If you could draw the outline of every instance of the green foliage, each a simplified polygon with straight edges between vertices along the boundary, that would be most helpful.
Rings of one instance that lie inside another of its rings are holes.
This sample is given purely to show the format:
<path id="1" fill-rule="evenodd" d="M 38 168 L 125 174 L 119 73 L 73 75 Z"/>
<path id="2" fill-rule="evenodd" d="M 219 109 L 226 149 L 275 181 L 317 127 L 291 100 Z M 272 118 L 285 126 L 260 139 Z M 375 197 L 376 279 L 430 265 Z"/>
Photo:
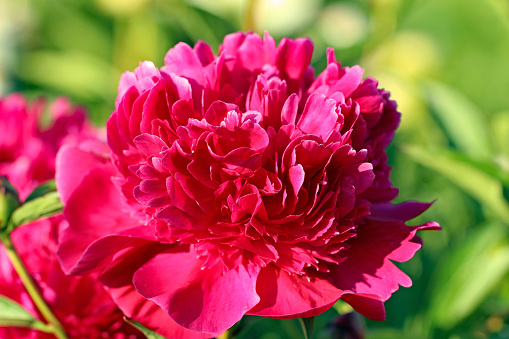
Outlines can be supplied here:
<path id="1" fill-rule="evenodd" d="M 18 194 L 15 188 L 14 188 L 6 177 L 1 176 L 0 179 L 0 231 L 4 230 L 8 226 L 13 212 L 19 205 L 19 199 Z"/>
<path id="2" fill-rule="evenodd" d="M 2 177 L 2 183 L 1 188 L 3 192 L 0 193 L 0 218 L 1 222 L 0 233 L 7 234 L 11 232 L 17 227 L 31 222 L 41 218 L 50 217 L 61 212 L 63 207 L 56 189 L 55 181 L 50 181 L 43 184 L 38 187 L 27 197 L 23 203 L 19 203 L 18 194 L 15 188 L 9 183 L 7 179 Z"/>
<path id="3" fill-rule="evenodd" d="M 26 203 L 37 198 L 39 198 L 51 192 L 55 192 L 56 190 L 56 184 L 54 180 L 51 180 L 39 186 L 33 191 L 29 194 L 29 196 L 25 199 L 25 203 Z"/>
<path id="4" fill-rule="evenodd" d="M 7 298 L 0 295 L 0 327 L 23 327 L 30 328 L 46 332 L 51 332 L 47 325 L 37 320 L 29 313 L 19 304 L 12 300 Z"/>
<path id="5" fill-rule="evenodd" d="M 10 230 L 38 219 L 52 216 L 61 212 L 63 208 L 63 205 L 60 200 L 57 192 L 51 192 L 39 197 L 31 200 L 25 203 L 13 212 L 8 230 Z"/>
<path id="6" fill-rule="evenodd" d="M 440 327 L 451 328 L 470 315 L 509 272 L 509 243 L 506 238 L 508 232 L 502 224 L 493 223 L 484 225 L 480 228 L 473 231 L 472 235 L 468 237 L 467 242 L 461 244 L 452 250 L 449 257 L 445 258 L 438 265 L 432 285 L 434 299 L 430 307 L 431 321 Z"/>
<path id="7" fill-rule="evenodd" d="M 146 337 L 148 339 L 164 339 L 166 338 L 148 329 L 142 325 L 138 322 L 134 320 L 124 317 L 124 320 L 129 324 L 141 331 Z"/>

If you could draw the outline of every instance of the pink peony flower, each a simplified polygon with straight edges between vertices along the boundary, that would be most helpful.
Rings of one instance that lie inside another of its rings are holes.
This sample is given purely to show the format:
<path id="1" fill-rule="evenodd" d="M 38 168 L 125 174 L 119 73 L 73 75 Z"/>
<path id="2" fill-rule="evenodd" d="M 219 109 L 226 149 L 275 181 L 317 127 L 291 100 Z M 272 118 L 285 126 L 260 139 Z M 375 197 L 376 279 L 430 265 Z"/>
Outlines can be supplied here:
<path id="1" fill-rule="evenodd" d="M 25 98 L 20 94 L 12 94 L 4 98 L 0 98 L 0 174 L 6 176 L 19 192 L 21 200 L 25 199 L 31 191 L 43 182 L 55 178 L 55 159 L 58 149 L 64 144 L 76 144 L 84 140 L 96 137 L 98 134 L 85 119 L 85 110 L 80 107 L 73 107 L 67 98 L 61 97 L 55 100 L 49 109 L 51 114 L 49 127 L 44 126 L 42 116 L 46 104 L 43 99 L 36 100 L 32 104 L 28 104 Z"/>
<path id="2" fill-rule="evenodd" d="M 422 246 L 415 232 L 422 229 L 440 229 L 434 221 L 412 228 L 404 223 L 422 213 L 430 204 L 411 202 L 390 204 L 398 192 L 391 185 L 385 150 L 399 122 L 395 104 L 373 79 L 362 80 L 363 72 L 359 66 L 341 68 L 329 49 L 327 69 L 315 78 L 310 63 L 313 46 L 309 39 L 283 39 L 277 47 L 271 35 L 236 33 L 226 37 L 216 57 L 208 45 L 200 41 L 192 48 L 182 42 L 169 51 L 160 70 L 148 61 L 121 76 L 115 110 L 107 123 L 108 143 L 111 149 L 111 160 L 78 148 L 64 148 L 57 158 L 57 185 L 65 205 L 64 214 L 70 225 L 62 234 L 58 255 L 67 273 L 80 274 L 96 271 L 124 313 L 166 336 L 206 336 L 219 335 L 247 314 L 280 318 L 310 317 L 323 312 L 341 298 L 363 315 L 376 320 L 385 319 L 383 304 L 400 285 L 410 286 L 412 281 L 391 262 L 406 261 Z M 154 309 L 158 318 L 141 316 L 137 310 L 144 307 Z"/>
<path id="3" fill-rule="evenodd" d="M 123 315 L 103 286 L 94 276 L 74 277 L 65 275 L 60 266 L 56 255 L 58 231 L 66 224 L 61 214 L 51 218 L 37 221 L 15 229 L 11 235 L 13 243 L 48 304 L 71 338 L 141 338 L 142 334 L 123 321 Z M 54 178 L 55 160 L 58 149 L 63 145 L 75 145 L 80 143 L 84 149 L 102 147 L 96 139 L 100 133 L 91 127 L 85 119 L 84 109 L 72 107 L 69 100 L 65 98 L 59 98 L 51 106 L 51 115 L 48 127 L 43 127 L 41 121 L 45 102 L 39 100 L 30 105 L 21 94 L 13 94 L 0 100 L 0 175 L 6 175 L 19 192 L 22 201 L 36 187 L 41 183 Z M 4 248 L 0 244 L 0 294 L 19 303 L 36 318 L 42 319 L 9 260 Z M 0 338 L 54 338 L 53 335 L 28 329 L 0 327 Z"/>
<path id="4" fill-rule="evenodd" d="M 45 299 L 55 315 L 59 320 L 70 338 L 81 339 L 81 338 L 100 339 L 106 338 L 125 339 L 143 338 L 142 334 L 124 321 L 122 313 L 115 304 L 106 290 L 94 277 L 88 276 L 81 277 L 65 275 L 60 266 L 56 255 L 58 230 L 65 224 L 61 215 L 47 219 L 38 221 L 16 229 L 12 234 L 13 242 L 26 266 L 40 288 Z M 19 278 L 10 263 L 4 248 L 0 245 L 0 294 L 5 296 L 19 303 L 37 319 L 41 317 Z M 0 327 L 0 338 L 52 339 L 53 335 L 29 329 Z"/>

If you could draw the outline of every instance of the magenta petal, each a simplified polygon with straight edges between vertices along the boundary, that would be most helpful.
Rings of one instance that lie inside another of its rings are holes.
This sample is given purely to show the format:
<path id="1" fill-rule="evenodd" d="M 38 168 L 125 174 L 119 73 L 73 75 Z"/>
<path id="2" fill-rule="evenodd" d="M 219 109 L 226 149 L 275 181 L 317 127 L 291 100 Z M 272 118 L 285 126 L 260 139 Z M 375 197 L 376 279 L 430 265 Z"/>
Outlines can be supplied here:
<path id="1" fill-rule="evenodd" d="M 163 147 L 167 147 L 166 143 L 160 138 L 156 136 L 144 133 L 134 138 L 134 142 L 139 151 L 146 157 L 159 155 Z"/>
<path id="2" fill-rule="evenodd" d="M 126 317 L 136 320 L 151 330 L 156 332 L 168 338 L 188 338 L 192 339 L 209 338 L 212 336 L 202 333 L 191 331 L 175 323 L 163 309 L 153 302 L 144 298 L 137 292 L 132 283 L 133 275 L 136 270 L 162 246 L 155 245 L 150 247 L 140 248 L 140 251 L 135 251 L 128 256 L 124 256 L 123 260 L 112 265 L 106 273 L 100 276 L 100 281 L 107 287 L 110 294 L 115 302 L 123 312 Z"/>
<path id="3" fill-rule="evenodd" d="M 407 237 L 402 241 L 402 245 L 391 252 L 387 257 L 392 260 L 403 262 L 408 260 L 412 258 L 417 251 L 423 246 L 419 237 L 415 235 L 417 231 L 422 230 L 442 230 L 439 224 L 435 222 L 429 222 L 422 225 L 417 226 L 412 228 Z"/>
<path id="4" fill-rule="evenodd" d="M 397 214 L 393 217 L 394 221 L 379 220 L 375 218 L 378 213 L 368 216 L 364 225 L 360 227 L 356 238 L 348 242 L 351 246 L 346 252 L 346 260 L 337 266 L 331 267 L 331 277 L 335 286 L 345 290 L 350 290 L 356 293 L 367 293 L 380 295 L 386 301 L 400 285 L 408 287 L 412 284 L 410 278 L 395 266 L 389 259 L 403 261 L 409 260 L 421 246 L 415 234 L 420 229 L 437 229 L 437 223 L 431 223 L 416 227 L 409 227 L 404 224 L 406 218 L 413 215 L 416 209 L 422 209 L 424 204 L 418 205 L 410 203 L 409 209 L 414 211 L 401 210 L 401 216 L 397 218 Z M 393 206 L 392 211 L 396 211 L 400 208 Z"/>
<path id="5" fill-rule="evenodd" d="M 90 171 L 70 196 L 64 209 L 64 215 L 70 225 L 60 234 L 58 255 L 65 271 L 71 271 L 82 259 L 83 254 L 89 245 L 105 236 L 122 232 L 140 226 L 140 221 L 130 215 L 131 209 L 119 189 L 110 180 L 111 173 L 102 168 L 97 168 Z M 87 260 L 85 265 L 89 270 L 94 268 L 95 260 Z M 104 254 L 100 252 L 93 255 L 98 259 Z M 80 271 L 85 269 L 84 265 L 80 263 Z"/>
<path id="6" fill-rule="evenodd" d="M 300 79 L 306 71 L 311 60 L 313 49 L 313 44 L 311 40 L 307 38 L 299 38 L 292 41 L 291 39 L 283 38 L 277 49 L 276 65 L 282 69 L 289 77 L 291 79 Z"/>
<path id="7" fill-rule="evenodd" d="M 342 299 L 349 304 L 358 312 L 364 316 L 372 320 L 381 321 L 385 320 L 385 311 L 384 307 L 383 300 L 379 295 L 374 294 L 360 293 L 355 294 L 347 294 L 343 295 Z"/>
<path id="8" fill-rule="evenodd" d="M 345 97 L 349 97 L 358 87 L 361 82 L 362 78 L 364 72 L 362 68 L 356 65 L 351 68 L 345 71 L 347 72 L 328 90 L 332 93 L 338 91 L 342 92 Z"/>
<path id="9" fill-rule="evenodd" d="M 319 135 L 325 141 L 335 127 L 338 116 L 335 110 L 336 103 L 334 100 L 328 99 L 322 94 L 315 93 L 310 96 L 307 101 L 303 112 L 299 120 L 297 127 L 305 133 Z"/>
<path id="10" fill-rule="evenodd" d="M 133 285 L 128 285 L 116 288 L 108 288 L 113 299 L 119 306 L 126 317 L 136 320 L 149 329 L 167 338 L 180 338 L 193 339 L 212 338 L 213 336 L 208 334 L 192 331 L 181 326 L 174 322 L 163 309 L 153 302 L 142 297 L 136 290 Z"/>
<path id="11" fill-rule="evenodd" d="M 281 111 L 281 121 L 282 125 L 293 124 L 295 124 L 298 111 L 299 99 L 298 95 L 294 93 L 292 93 L 285 102 Z"/>
<path id="12" fill-rule="evenodd" d="M 59 238 L 60 245 L 57 252 L 62 267 L 67 274 L 87 274 L 94 271 L 99 271 L 109 264 L 117 253 L 131 250 L 133 248 L 141 247 L 147 244 L 148 240 L 155 240 L 155 238 L 149 236 L 143 226 L 129 230 L 116 235 L 108 236 L 95 240 L 93 236 L 81 234 L 81 241 L 76 241 L 76 235 L 72 230 L 66 229 L 62 233 Z"/>
<path id="13" fill-rule="evenodd" d="M 307 277 L 303 277 L 281 270 L 273 265 L 269 265 L 261 270 L 258 278 L 257 287 L 257 292 L 261 298 L 260 303 L 253 308 L 248 314 L 270 317 L 284 318 L 309 317 L 319 314 L 329 308 L 342 296 L 344 292 L 331 284 L 319 274 L 311 274 Z"/>
<path id="14" fill-rule="evenodd" d="M 91 153 L 83 151 L 75 147 L 63 146 L 57 155 L 56 162 L 56 173 L 55 178 L 60 198 L 64 204 L 67 202 L 70 196 L 76 188 L 81 182 L 84 176 L 94 168 L 99 167 L 111 167 L 109 160 Z"/>
<path id="15" fill-rule="evenodd" d="M 191 330 L 218 335 L 225 331 L 239 321 L 246 312 L 258 303 L 260 299 L 256 293 L 255 287 L 257 274 L 242 266 L 235 268 L 224 273 L 222 268 L 211 267 L 203 270 L 200 268 L 204 263 L 192 249 L 188 252 L 168 251 L 157 255 L 135 272 L 133 282 L 138 292 L 148 299 L 152 300 L 161 307 L 179 324 Z"/>
<path id="16" fill-rule="evenodd" d="M 356 293 L 378 294 L 385 300 L 389 299 L 392 293 L 396 291 L 400 285 L 409 285 L 409 278 L 392 264 L 389 260 L 367 252 L 369 249 L 365 248 L 360 248 L 350 249 L 348 258 L 344 262 L 337 266 L 331 268 L 331 277 L 335 286 L 344 290 L 350 290 Z"/>
<path id="17" fill-rule="evenodd" d="M 179 76 L 192 79 L 200 84 L 204 84 L 205 80 L 205 77 L 202 64 L 195 51 L 188 45 L 184 43 L 180 43 L 170 50 L 165 57 L 165 66 L 163 66 L 161 70 L 169 74 L 173 73 Z"/>

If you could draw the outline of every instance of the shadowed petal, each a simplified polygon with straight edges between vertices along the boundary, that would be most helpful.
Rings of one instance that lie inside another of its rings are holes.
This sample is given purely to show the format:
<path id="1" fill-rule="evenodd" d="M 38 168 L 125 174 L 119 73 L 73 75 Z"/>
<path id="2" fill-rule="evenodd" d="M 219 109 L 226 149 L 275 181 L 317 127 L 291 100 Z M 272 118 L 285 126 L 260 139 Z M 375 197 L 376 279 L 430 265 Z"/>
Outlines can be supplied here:
<path id="1" fill-rule="evenodd" d="M 261 297 L 261 302 L 251 310 L 248 314 L 270 317 L 285 318 L 308 317 L 316 315 L 321 313 L 330 307 L 341 297 L 344 292 L 331 284 L 319 274 L 310 274 L 308 277 L 291 274 L 278 268 L 273 265 L 269 265 L 261 270 L 258 277 L 257 288 L 257 292 Z"/>

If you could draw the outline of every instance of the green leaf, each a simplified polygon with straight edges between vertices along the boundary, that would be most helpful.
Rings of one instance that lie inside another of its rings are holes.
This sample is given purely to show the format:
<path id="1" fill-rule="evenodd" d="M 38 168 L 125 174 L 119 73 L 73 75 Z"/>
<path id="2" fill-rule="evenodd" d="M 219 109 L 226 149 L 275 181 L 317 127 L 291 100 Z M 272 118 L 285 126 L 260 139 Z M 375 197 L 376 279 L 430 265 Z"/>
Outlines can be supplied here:
<path id="1" fill-rule="evenodd" d="M 19 226 L 36 220 L 45 217 L 49 217 L 61 212 L 63 208 L 63 205 L 60 200 L 57 192 L 51 192 L 43 196 L 36 198 L 25 203 L 17 209 L 16 209 L 12 215 L 10 224 L 8 230 L 10 231 Z"/>
<path id="2" fill-rule="evenodd" d="M 340 299 L 333 305 L 333 308 L 337 311 L 339 315 L 341 315 L 352 312 L 353 310 L 353 308 L 347 303 Z"/>
<path id="3" fill-rule="evenodd" d="M 443 328 L 452 328 L 475 311 L 478 307 L 489 295 L 493 293 L 495 288 L 504 278 L 509 271 L 509 245 L 506 240 L 506 231 L 503 225 L 496 223 L 482 225 L 463 242 L 454 248 L 449 255 L 441 260 L 432 279 L 434 283 L 429 316 L 433 323 Z"/>
<path id="4" fill-rule="evenodd" d="M 487 173 L 486 169 L 481 166 L 478 166 L 467 158 L 450 151 L 440 150 L 427 150 L 411 146 L 403 147 L 404 152 L 408 154 L 412 159 L 423 166 L 427 167 L 436 171 L 453 182 L 480 202 L 487 211 L 493 213 L 502 220 L 509 220 L 509 207 L 503 195 L 503 183 L 491 174 Z"/>
<path id="5" fill-rule="evenodd" d="M 313 337 L 314 323 L 315 317 L 308 317 L 306 318 L 299 318 L 299 320 L 301 324 L 305 339 L 312 339 Z"/>
<path id="6" fill-rule="evenodd" d="M 69 95 L 73 95 L 84 100 L 88 100 L 100 98 L 108 100 L 115 94 L 110 89 L 114 87 L 112 83 L 113 78 L 110 76 L 112 69 L 105 61 L 90 53 L 74 50 L 53 50 L 48 48 L 35 51 L 25 55 L 19 62 L 19 66 L 17 70 L 19 77 L 38 86 L 45 88 L 51 88 L 62 93 Z M 52 77 L 47 75 L 52 73 Z"/>
<path id="7" fill-rule="evenodd" d="M 134 320 L 124 317 L 124 321 L 141 331 L 147 338 L 148 339 L 166 339 L 166 338 L 148 329 L 142 325 L 138 322 Z"/>
<path id="8" fill-rule="evenodd" d="M 25 327 L 34 329 L 39 330 L 50 333 L 51 329 L 47 325 L 36 319 L 29 313 L 18 303 L 10 299 L 0 295 L 0 327 Z"/>
<path id="9" fill-rule="evenodd" d="M 432 111 L 440 122 L 452 143 L 463 153 L 481 158 L 492 155 L 492 149 L 490 141 L 487 122 L 482 119 L 483 115 L 474 104 L 467 99 L 463 94 L 453 88 L 441 83 L 430 81 L 426 83 L 425 88 L 428 94 L 428 98 Z"/>
<path id="10" fill-rule="evenodd" d="M 13 212 L 19 205 L 19 199 L 18 194 L 16 190 L 10 183 L 6 177 L 0 175 L 0 229 L 4 229 L 8 225 L 11 218 Z"/>
<path id="11" fill-rule="evenodd" d="M 39 186 L 33 191 L 30 194 L 25 200 L 25 204 L 26 203 L 31 200 L 33 200 L 49 193 L 52 192 L 56 191 L 56 183 L 53 179 Z"/>

